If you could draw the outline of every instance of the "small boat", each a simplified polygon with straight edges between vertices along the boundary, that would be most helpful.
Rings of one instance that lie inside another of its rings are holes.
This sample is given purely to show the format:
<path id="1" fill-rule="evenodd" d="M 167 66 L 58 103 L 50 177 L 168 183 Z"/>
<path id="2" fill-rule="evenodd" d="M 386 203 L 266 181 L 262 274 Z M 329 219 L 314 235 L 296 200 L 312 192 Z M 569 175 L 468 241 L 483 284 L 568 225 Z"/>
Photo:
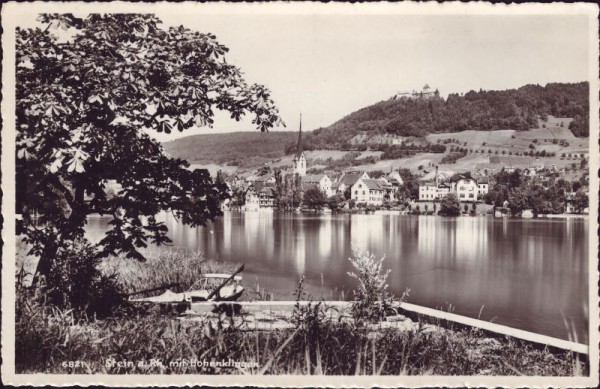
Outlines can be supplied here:
<path id="1" fill-rule="evenodd" d="M 235 301 L 240 298 L 244 290 L 241 284 L 242 277 L 237 274 L 243 270 L 243 265 L 234 274 L 218 273 L 212 273 L 203 275 L 201 279 L 196 282 L 186 291 L 180 293 L 171 291 L 169 288 L 161 294 L 156 296 L 140 298 L 132 298 L 131 294 L 128 301 L 139 303 L 174 304 L 188 304 L 193 302 L 212 301 Z M 132 293 L 137 294 L 163 289 L 164 287 Z"/>
<path id="2" fill-rule="evenodd" d="M 236 301 L 242 294 L 244 289 L 240 284 L 242 277 L 240 276 L 232 276 L 228 274 L 218 273 L 206 274 L 203 278 L 192 285 L 188 291 L 183 293 L 187 302 L 193 302 L 208 301 L 210 297 L 216 301 Z M 210 295 L 214 293 L 214 297 Z M 222 285 L 227 280 L 228 282 Z"/>

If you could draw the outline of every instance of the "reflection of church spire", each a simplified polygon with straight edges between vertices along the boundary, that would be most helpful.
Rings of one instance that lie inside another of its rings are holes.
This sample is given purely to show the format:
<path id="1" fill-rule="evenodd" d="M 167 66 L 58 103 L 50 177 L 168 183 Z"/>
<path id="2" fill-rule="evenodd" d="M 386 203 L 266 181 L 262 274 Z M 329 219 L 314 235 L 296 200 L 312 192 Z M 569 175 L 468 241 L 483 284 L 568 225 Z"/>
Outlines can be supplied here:
<path id="1" fill-rule="evenodd" d="M 299 131 L 298 140 L 296 150 L 296 157 L 299 158 L 303 151 L 302 144 L 302 115 L 300 112 L 300 116 Z"/>

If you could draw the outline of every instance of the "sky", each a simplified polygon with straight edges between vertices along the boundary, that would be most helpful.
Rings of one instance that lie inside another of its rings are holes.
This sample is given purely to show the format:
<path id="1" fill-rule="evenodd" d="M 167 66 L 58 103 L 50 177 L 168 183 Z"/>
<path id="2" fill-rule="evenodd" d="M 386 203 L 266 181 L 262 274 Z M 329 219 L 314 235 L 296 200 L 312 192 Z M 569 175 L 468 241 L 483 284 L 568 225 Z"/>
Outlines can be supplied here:
<path id="1" fill-rule="evenodd" d="M 303 130 L 310 130 L 327 126 L 358 109 L 388 98 L 400 91 L 420 90 L 426 83 L 445 96 L 449 93 L 464 93 L 470 90 L 499 90 L 518 87 L 531 83 L 544 85 L 549 82 L 577 82 L 588 80 L 588 20 L 586 16 L 558 14 L 510 15 L 485 15 L 343 14 L 322 14 L 305 12 L 300 14 L 249 13 L 222 13 L 184 12 L 174 8 L 156 13 L 166 26 L 183 25 L 191 29 L 215 34 L 218 41 L 229 48 L 228 62 L 241 68 L 248 82 L 263 84 L 269 88 L 287 128 L 274 129 L 297 131 L 299 114 L 303 115 Z M 163 140 L 200 133 L 255 130 L 249 120 L 235 122 L 225 113 L 217 113 L 213 129 L 203 128 L 159 138 Z"/>
<path id="2" fill-rule="evenodd" d="M 264 84 L 270 88 L 288 129 L 297 131 L 299 113 L 303 114 L 303 128 L 310 130 L 329 125 L 358 109 L 390 97 L 401 90 L 421 89 L 425 84 L 438 89 L 444 97 L 449 93 L 464 93 L 470 90 L 515 88 L 529 83 L 574 82 L 588 80 L 588 27 L 586 17 L 553 15 L 513 16 L 370 15 L 366 16 L 343 15 L 211 15 L 158 15 L 168 25 L 182 24 L 190 28 L 214 33 L 220 42 L 230 48 L 229 61 L 242 69 L 248 81 Z M 237 123 L 219 119 L 215 126 L 216 131 L 254 130 L 248 123 Z"/>

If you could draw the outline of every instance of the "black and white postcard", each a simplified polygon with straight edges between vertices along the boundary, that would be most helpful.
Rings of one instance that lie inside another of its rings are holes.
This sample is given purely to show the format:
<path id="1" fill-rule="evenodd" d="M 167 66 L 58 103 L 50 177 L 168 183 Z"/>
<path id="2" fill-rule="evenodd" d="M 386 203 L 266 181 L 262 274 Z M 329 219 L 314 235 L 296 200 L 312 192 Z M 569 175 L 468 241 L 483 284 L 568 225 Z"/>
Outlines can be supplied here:
<path id="1" fill-rule="evenodd" d="M 598 139 L 598 6 L 593 4 L 365 3 L 258 2 L 250 3 L 7 2 L 2 8 L 2 380 L 12 385 L 148 385 L 392 387 L 594 387 L 598 385 Z"/>

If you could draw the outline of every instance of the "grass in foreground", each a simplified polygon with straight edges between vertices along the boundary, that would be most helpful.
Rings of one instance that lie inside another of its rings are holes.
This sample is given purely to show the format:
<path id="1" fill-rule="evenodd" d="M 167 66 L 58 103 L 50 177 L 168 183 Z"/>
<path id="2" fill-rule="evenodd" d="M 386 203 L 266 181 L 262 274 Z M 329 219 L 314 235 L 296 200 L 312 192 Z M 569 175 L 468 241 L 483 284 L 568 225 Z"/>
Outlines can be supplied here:
<path id="1" fill-rule="evenodd" d="M 72 313 L 49 309 L 22 301 L 17 314 L 16 337 L 16 372 L 21 373 L 152 373 L 251 374 L 416 375 L 425 374 L 448 375 L 516 375 L 569 376 L 586 374 L 584 364 L 571 353 L 554 353 L 511 338 L 493 340 L 476 331 L 463 330 L 451 331 L 400 331 L 393 329 L 370 331 L 355 326 L 351 323 L 338 323 L 307 313 L 298 318 L 295 329 L 275 331 L 244 331 L 211 324 L 209 320 L 185 321 L 153 312 L 144 314 L 140 313 L 93 322 L 75 319 Z M 247 364 L 243 367 L 223 367 L 199 366 L 197 362 L 226 361 L 230 360 Z M 79 362 L 79 366 L 69 368 L 69 362 Z M 116 365 L 131 360 L 132 365 Z"/>

